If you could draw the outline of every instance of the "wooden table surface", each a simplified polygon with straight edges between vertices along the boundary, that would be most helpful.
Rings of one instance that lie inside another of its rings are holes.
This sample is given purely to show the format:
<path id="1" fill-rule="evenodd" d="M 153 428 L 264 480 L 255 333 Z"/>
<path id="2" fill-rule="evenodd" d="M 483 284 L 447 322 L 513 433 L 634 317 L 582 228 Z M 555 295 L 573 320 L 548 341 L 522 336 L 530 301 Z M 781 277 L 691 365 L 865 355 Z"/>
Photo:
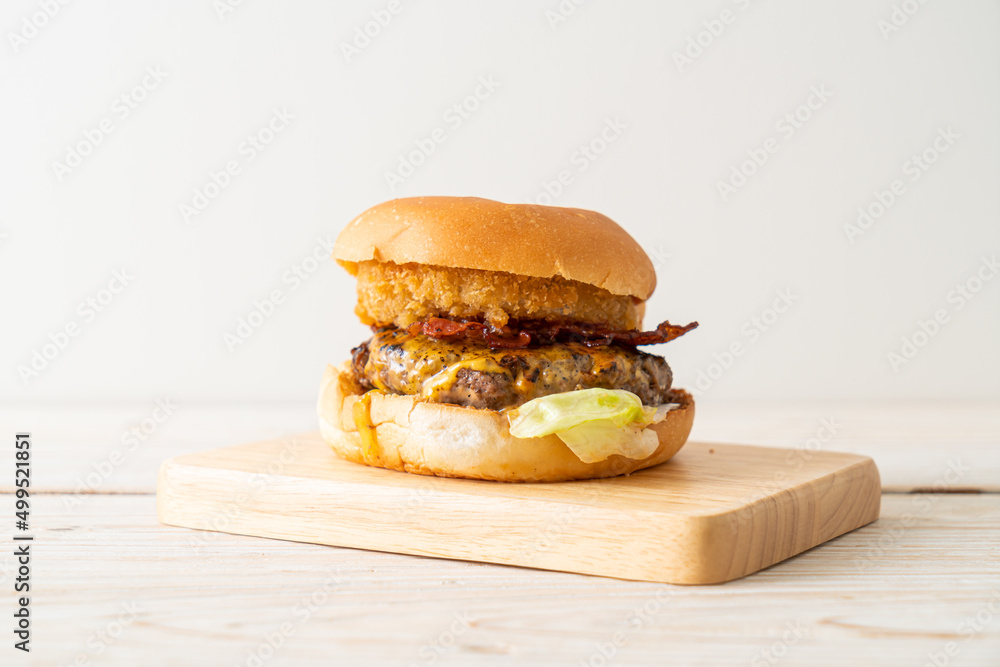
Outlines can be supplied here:
<path id="1" fill-rule="evenodd" d="M 314 429 L 310 405 L 171 405 L 167 416 L 151 402 L 126 405 L 6 405 L 0 413 L 3 432 L 31 431 L 33 444 L 32 653 L 12 649 L 14 549 L 3 547 L 0 568 L 6 623 L 0 665 L 448 665 L 471 664 L 562 665 L 763 665 L 840 664 L 873 665 L 1000 665 L 1000 403 L 709 403 L 700 405 L 693 438 L 797 448 L 802 456 L 816 448 L 862 453 L 875 458 L 884 482 L 881 520 L 743 580 L 715 586 L 683 587 L 267 540 L 160 526 L 155 517 L 155 483 L 159 462 L 174 455 Z M 2 539 L 12 545 L 12 472 L 0 480 L 7 513 Z"/>

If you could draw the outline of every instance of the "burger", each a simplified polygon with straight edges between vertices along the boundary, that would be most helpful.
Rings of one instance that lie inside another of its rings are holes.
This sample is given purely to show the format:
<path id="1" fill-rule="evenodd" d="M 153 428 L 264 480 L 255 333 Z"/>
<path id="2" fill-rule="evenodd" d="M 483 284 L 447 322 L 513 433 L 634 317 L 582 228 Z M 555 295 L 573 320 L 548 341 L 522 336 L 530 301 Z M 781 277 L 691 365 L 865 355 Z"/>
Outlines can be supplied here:
<path id="1" fill-rule="evenodd" d="M 694 402 L 689 392 L 673 387 L 672 371 L 664 358 L 637 349 L 670 341 L 698 326 L 695 322 L 680 327 L 665 321 L 649 331 L 642 328 L 645 303 L 656 286 L 655 270 L 647 255 L 627 232 L 603 214 L 580 209 L 504 203 L 479 198 L 423 197 L 392 200 L 369 209 L 350 222 L 336 240 L 332 257 L 357 278 L 357 314 L 373 335 L 352 350 L 349 362 L 326 368 L 318 402 L 321 435 L 339 456 L 357 463 L 419 474 L 513 482 L 540 482 L 598 478 L 630 473 L 669 460 L 686 442 L 694 418 Z"/>

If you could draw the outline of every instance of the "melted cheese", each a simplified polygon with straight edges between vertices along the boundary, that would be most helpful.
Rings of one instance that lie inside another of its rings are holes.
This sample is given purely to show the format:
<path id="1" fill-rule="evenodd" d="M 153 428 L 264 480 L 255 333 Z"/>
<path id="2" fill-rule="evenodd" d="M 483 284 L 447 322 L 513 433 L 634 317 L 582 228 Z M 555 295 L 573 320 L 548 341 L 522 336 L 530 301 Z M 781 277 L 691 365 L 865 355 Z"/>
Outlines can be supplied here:
<path id="1" fill-rule="evenodd" d="M 379 458 L 379 450 L 377 439 L 376 429 L 371 419 L 371 407 L 370 403 L 373 391 L 369 391 L 362 395 L 355 403 L 352 410 L 352 416 L 362 442 L 362 451 L 365 462 L 376 463 Z"/>
<path id="2" fill-rule="evenodd" d="M 493 373 L 506 373 L 505 369 L 492 358 L 477 358 L 447 365 L 441 370 L 424 381 L 420 393 L 422 397 L 434 401 L 441 392 L 449 389 L 455 384 L 459 371 L 466 369 L 473 371 Z"/>

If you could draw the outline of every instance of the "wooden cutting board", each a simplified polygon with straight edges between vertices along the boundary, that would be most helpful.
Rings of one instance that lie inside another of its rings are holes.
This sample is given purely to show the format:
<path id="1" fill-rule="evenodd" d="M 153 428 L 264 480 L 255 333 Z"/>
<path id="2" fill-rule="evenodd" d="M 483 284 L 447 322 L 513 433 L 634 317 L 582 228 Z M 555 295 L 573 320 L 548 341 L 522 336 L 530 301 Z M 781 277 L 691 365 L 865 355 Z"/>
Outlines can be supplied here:
<path id="1" fill-rule="evenodd" d="M 158 485 L 159 521 L 176 526 L 295 541 L 540 568 L 636 580 L 682 584 L 707 584 L 727 581 L 750 574 L 875 520 L 880 510 L 880 478 L 872 459 L 852 454 L 690 442 L 669 462 L 628 476 L 599 480 L 536 484 L 515 484 L 429 477 L 363 466 L 338 459 L 316 433 L 225 448 L 171 459 L 162 464 Z"/>

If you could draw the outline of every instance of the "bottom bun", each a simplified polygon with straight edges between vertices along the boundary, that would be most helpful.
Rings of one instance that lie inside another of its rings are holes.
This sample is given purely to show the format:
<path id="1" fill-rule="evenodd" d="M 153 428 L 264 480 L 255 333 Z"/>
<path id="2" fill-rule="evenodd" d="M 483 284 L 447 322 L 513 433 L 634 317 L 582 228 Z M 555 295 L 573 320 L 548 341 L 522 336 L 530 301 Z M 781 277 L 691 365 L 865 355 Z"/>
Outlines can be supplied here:
<path id="1" fill-rule="evenodd" d="M 661 463 L 671 458 L 687 440 L 694 419 L 694 401 L 690 394 L 682 390 L 672 390 L 669 398 L 680 406 L 668 412 L 665 420 L 646 427 L 656 432 L 660 445 L 649 457 L 632 459 L 617 455 L 596 463 L 584 463 L 555 435 L 524 439 L 510 435 L 507 418 L 498 411 L 423 401 L 411 396 L 374 391 L 364 394 L 346 363 L 341 370 L 329 365 L 322 380 L 318 406 L 321 435 L 338 455 L 353 462 L 418 474 L 512 482 L 548 482 L 609 477 L 629 473 Z"/>

